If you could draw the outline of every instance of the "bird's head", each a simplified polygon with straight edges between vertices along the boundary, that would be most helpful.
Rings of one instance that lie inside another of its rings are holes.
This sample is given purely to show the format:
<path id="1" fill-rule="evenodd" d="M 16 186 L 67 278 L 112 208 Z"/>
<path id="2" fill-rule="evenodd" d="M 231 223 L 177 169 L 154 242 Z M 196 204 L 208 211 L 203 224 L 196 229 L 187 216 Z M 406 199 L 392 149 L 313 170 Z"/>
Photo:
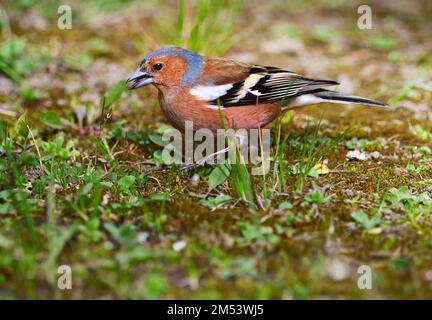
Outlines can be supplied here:
<path id="1" fill-rule="evenodd" d="M 169 87 L 185 87 L 191 83 L 201 74 L 203 66 L 203 58 L 199 55 L 190 51 L 177 47 L 170 46 L 164 47 L 151 53 L 142 60 L 137 70 L 130 75 L 126 82 L 130 90 L 146 86 L 150 84 L 154 84 L 158 87 L 162 86 Z"/>

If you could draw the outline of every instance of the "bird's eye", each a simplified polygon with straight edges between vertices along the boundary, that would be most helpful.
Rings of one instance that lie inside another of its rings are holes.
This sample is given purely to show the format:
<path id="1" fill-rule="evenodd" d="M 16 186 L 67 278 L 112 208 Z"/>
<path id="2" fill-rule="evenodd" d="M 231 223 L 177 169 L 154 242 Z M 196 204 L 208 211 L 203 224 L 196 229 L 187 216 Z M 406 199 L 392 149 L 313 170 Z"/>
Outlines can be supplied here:
<path id="1" fill-rule="evenodd" d="M 163 65 L 162 63 L 157 63 L 153 65 L 153 69 L 156 71 L 158 71 L 162 69 Z"/>

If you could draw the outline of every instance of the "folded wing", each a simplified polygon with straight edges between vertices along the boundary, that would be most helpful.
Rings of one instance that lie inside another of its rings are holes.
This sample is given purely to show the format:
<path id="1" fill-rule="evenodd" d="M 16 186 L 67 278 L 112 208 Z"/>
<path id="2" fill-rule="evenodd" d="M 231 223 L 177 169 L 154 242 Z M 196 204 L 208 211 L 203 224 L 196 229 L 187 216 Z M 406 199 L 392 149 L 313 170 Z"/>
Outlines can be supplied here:
<path id="1" fill-rule="evenodd" d="M 324 87 L 337 85 L 337 82 L 328 80 L 318 80 L 307 78 L 295 73 L 274 67 L 266 67 L 262 66 L 241 64 L 231 60 L 222 60 L 210 61 L 213 71 L 208 73 L 192 88 L 190 92 L 201 99 L 207 101 L 210 107 L 219 107 L 224 108 L 249 105 L 271 103 L 279 103 L 283 104 L 301 95 L 315 92 Z M 229 67 L 226 61 L 230 62 Z"/>

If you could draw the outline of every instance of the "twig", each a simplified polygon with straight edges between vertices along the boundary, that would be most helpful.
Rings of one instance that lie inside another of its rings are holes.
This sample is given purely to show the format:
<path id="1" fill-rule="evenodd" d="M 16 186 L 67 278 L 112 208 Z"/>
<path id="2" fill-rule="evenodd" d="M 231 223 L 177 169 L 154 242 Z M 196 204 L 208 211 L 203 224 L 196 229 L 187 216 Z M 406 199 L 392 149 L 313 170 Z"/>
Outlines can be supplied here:
<path id="1" fill-rule="evenodd" d="M 35 138 L 29 126 L 27 125 L 26 124 L 27 129 L 28 129 L 31 136 L 33 142 L 35 146 L 38 156 L 41 169 L 45 171 L 45 169 L 42 162 L 40 150 L 39 149 Z"/>

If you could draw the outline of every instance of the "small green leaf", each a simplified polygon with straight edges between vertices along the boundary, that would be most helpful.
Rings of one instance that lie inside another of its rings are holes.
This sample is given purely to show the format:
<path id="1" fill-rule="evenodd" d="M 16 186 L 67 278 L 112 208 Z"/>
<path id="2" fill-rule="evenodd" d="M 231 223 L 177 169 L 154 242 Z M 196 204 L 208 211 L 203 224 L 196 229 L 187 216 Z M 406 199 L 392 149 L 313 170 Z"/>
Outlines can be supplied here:
<path id="1" fill-rule="evenodd" d="M 390 268 L 394 270 L 395 271 L 402 271 L 408 268 L 410 264 L 410 262 L 408 259 L 404 258 L 397 258 L 389 262 Z"/>
<path id="2" fill-rule="evenodd" d="M 363 226 L 367 224 L 369 220 L 369 219 L 366 213 L 362 211 L 356 211 L 352 213 L 351 216 L 354 220 Z"/>
<path id="3" fill-rule="evenodd" d="M 8 213 L 13 212 L 13 208 L 14 209 L 11 203 L 2 203 L 4 204 L 0 204 L 0 214 L 4 214 Z"/>
<path id="4" fill-rule="evenodd" d="M 215 188 L 219 185 L 226 181 L 230 174 L 230 170 L 226 164 L 221 164 L 219 165 L 213 169 L 209 176 L 208 185 L 209 183 L 210 188 L 214 189 Z"/>
<path id="5" fill-rule="evenodd" d="M 35 91 L 30 88 L 23 88 L 21 91 L 21 96 L 25 101 L 30 102 L 35 101 L 36 97 Z"/>
<path id="6" fill-rule="evenodd" d="M 227 195 L 222 194 L 215 197 L 209 197 L 208 199 L 200 201 L 200 204 L 206 207 L 214 208 L 220 205 L 221 204 L 231 200 L 232 198 L 228 195 Z"/>
<path id="7" fill-rule="evenodd" d="M 154 143 L 159 146 L 165 147 L 169 142 L 162 139 L 162 135 L 155 133 L 150 133 L 148 137 Z"/>
<path id="8" fill-rule="evenodd" d="M 313 178 L 317 178 L 319 177 L 319 173 L 318 172 L 315 168 L 311 168 L 308 173 L 308 176 Z"/>
<path id="9" fill-rule="evenodd" d="M 100 185 L 106 189 L 111 189 L 113 185 L 113 183 L 109 181 L 104 181 L 100 182 Z"/>
<path id="10" fill-rule="evenodd" d="M 369 219 L 368 215 L 363 211 L 356 211 L 352 213 L 351 216 L 357 223 L 361 225 L 364 229 L 369 230 L 373 228 L 380 223 L 380 222 L 379 218 L 376 217 Z"/>
<path id="11" fill-rule="evenodd" d="M 311 35 L 313 39 L 324 42 L 329 43 L 337 39 L 337 33 L 333 28 L 326 25 L 318 25 L 313 28 Z"/>
<path id="12" fill-rule="evenodd" d="M 135 238 L 136 235 L 135 230 L 135 226 L 130 224 L 124 224 L 119 227 L 119 233 L 122 243 L 128 243 L 132 242 Z"/>
<path id="13" fill-rule="evenodd" d="M 239 197 L 246 201 L 251 208 L 256 209 L 255 199 L 253 187 L 251 178 L 245 164 L 239 163 L 234 163 L 231 167 L 231 175 L 232 185 L 235 191 Z"/>
<path id="14" fill-rule="evenodd" d="M 117 84 L 110 88 L 103 98 L 101 102 L 104 106 L 104 110 L 107 111 L 112 105 L 114 103 L 120 98 L 123 91 L 125 87 L 125 81 L 121 81 L 117 83 Z"/>
<path id="15" fill-rule="evenodd" d="M 85 195 L 89 194 L 91 190 L 92 190 L 94 185 L 92 185 L 94 184 L 90 182 L 86 184 L 79 190 L 78 194 L 79 193 L 81 195 Z"/>
<path id="16" fill-rule="evenodd" d="M 23 113 L 18 119 L 15 124 L 15 132 L 20 136 L 26 139 L 29 133 L 28 127 L 29 123 L 29 119 L 28 118 L 27 113 Z"/>
<path id="17" fill-rule="evenodd" d="M 292 209 L 293 207 L 293 206 L 290 202 L 286 201 L 282 202 L 279 206 L 279 209 Z"/>
<path id="18" fill-rule="evenodd" d="M 390 51 L 396 47 L 396 43 L 395 42 L 392 38 L 385 35 L 378 35 L 372 38 L 370 43 L 371 47 L 377 50 L 382 51 Z"/>
<path id="19" fill-rule="evenodd" d="M 164 194 L 155 194 L 157 193 L 149 195 L 149 196 L 147 200 L 153 202 L 159 202 L 168 201 L 169 198 L 168 195 Z"/>
<path id="20" fill-rule="evenodd" d="M 136 178 L 135 176 L 127 175 L 129 176 L 125 176 L 118 180 L 118 187 L 119 187 L 121 191 L 128 191 L 134 184 L 136 180 Z"/>
<path id="21" fill-rule="evenodd" d="M 60 117 L 55 113 L 51 111 L 47 112 L 43 112 L 39 113 L 39 120 L 45 125 L 52 128 L 57 129 L 61 129 L 64 127 L 62 123 L 61 122 Z"/>

